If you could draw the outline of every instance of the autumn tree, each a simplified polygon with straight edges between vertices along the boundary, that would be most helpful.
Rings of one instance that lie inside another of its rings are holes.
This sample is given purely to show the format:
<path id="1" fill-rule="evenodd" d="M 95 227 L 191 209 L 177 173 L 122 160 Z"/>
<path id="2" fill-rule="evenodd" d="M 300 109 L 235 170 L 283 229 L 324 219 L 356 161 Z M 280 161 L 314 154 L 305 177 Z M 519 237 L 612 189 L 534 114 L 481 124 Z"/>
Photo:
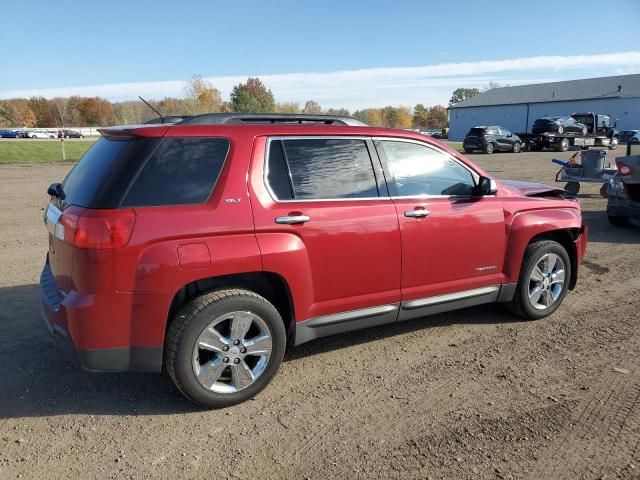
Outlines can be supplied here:
<path id="1" fill-rule="evenodd" d="M 430 108 L 429 107 L 428 116 L 429 117 L 428 124 L 428 128 L 444 128 L 448 126 L 448 110 L 444 106 L 440 105 L 436 105 Z"/>
<path id="2" fill-rule="evenodd" d="M 296 114 L 301 113 L 300 105 L 295 102 L 288 102 L 284 103 L 276 103 L 275 108 L 275 112 L 279 113 L 292 114 Z"/>
<path id="3" fill-rule="evenodd" d="M 449 102 L 450 106 L 468 99 L 480 93 L 479 89 L 475 88 L 459 88 L 453 91 L 452 96 Z"/>
<path id="4" fill-rule="evenodd" d="M 57 125 L 55 109 L 48 99 L 42 97 L 31 97 L 29 100 L 29 105 L 36 118 L 36 125 L 39 127 L 53 127 Z"/>
<path id="5" fill-rule="evenodd" d="M 222 100 L 220 91 L 213 86 L 208 80 L 203 79 L 201 75 L 194 75 L 190 80 L 186 82 L 185 91 L 188 101 L 189 113 L 194 114 L 217 112 L 221 111 Z"/>
<path id="6" fill-rule="evenodd" d="M 313 114 L 317 115 L 322 113 L 322 109 L 318 103 L 312 100 L 310 100 L 306 102 L 304 107 L 302 113 L 307 114 Z"/>
<path id="7" fill-rule="evenodd" d="M 113 125 L 115 122 L 115 117 L 112 104 L 106 100 L 99 97 L 92 97 L 85 100 L 82 110 L 82 117 L 86 126 L 100 126 Z"/>
<path id="8" fill-rule="evenodd" d="M 342 108 L 330 108 L 326 110 L 326 114 L 330 115 L 341 116 L 349 116 L 351 115 L 348 109 Z"/>
<path id="9" fill-rule="evenodd" d="M 259 78 L 249 77 L 245 83 L 241 83 L 233 87 L 231 94 L 231 103 L 235 112 L 251 112 L 255 113 L 266 112 L 273 112 L 275 108 L 275 101 L 271 90 L 267 89 Z"/>
<path id="10" fill-rule="evenodd" d="M 422 103 L 415 105 L 413 114 L 412 125 L 415 128 L 426 128 L 428 124 L 429 114 L 428 110 Z"/>

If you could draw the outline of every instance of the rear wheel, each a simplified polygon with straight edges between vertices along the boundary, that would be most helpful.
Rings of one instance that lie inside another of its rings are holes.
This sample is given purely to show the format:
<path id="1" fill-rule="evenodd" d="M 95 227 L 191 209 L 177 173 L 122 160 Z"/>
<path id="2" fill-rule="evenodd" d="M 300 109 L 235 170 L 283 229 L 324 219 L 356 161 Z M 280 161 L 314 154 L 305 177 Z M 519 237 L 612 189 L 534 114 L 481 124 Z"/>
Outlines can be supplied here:
<path id="1" fill-rule="evenodd" d="M 491 154 L 494 152 L 495 148 L 495 147 L 493 143 L 490 142 L 486 144 L 484 148 L 484 152 L 487 154 Z"/>
<path id="2" fill-rule="evenodd" d="M 469 148 L 464 148 L 465 153 L 467 153 L 468 154 L 473 152 L 473 149 Z"/>
<path id="3" fill-rule="evenodd" d="M 520 153 L 521 149 L 521 145 L 520 142 L 515 142 L 513 145 L 513 153 Z"/>
<path id="4" fill-rule="evenodd" d="M 529 245 L 526 250 L 515 295 L 511 302 L 506 305 L 510 311 L 526 319 L 538 319 L 548 316 L 558 308 L 566 295 L 571 274 L 571 265 L 569 255 L 562 245 L 556 242 L 544 240 L 536 242 Z"/>
<path id="5" fill-rule="evenodd" d="M 275 375 L 282 361 L 286 344 L 285 328 L 281 317 L 275 307 L 264 298 L 248 290 L 231 289 L 217 291 L 197 297 L 184 307 L 174 319 L 168 330 L 165 347 L 165 364 L 170 377 L 179 390 L 191 401 L 210 408 L 222 408 L 248 400 L 264 389 Z"/>
<path id="6" fill-rule="evenodd" d="M 604 183 L 601 187 L 599 192 L 602 197 L 604 198 L 608 198 L 608 184 L 606 183 Z"/>
<path id="7" fill-rule="evenodd" d="M 562 138 L 558 143 L 557 147 L 557 151 L 564 152 L 565 152 L 569 150 L 570 143 L 568 138 Z"/>

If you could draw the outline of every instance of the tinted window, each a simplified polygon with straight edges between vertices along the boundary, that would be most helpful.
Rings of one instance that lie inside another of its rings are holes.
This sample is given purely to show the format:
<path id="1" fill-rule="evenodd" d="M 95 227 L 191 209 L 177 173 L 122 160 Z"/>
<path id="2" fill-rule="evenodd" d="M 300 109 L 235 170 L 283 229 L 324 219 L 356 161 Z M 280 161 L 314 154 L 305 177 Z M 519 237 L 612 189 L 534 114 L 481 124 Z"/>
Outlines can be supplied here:
<path id="1" fill-rule="evenodd" d="M 289 139 L 280 141 L 272 141 L 270 151 L 277 152 L 275 144 L 281 144 L 282 153 L 290 171 L 293 190 L 293 195 L 287 195 L 285 172 L 285 168 L 276 166 L 279 160 L 273 160 L 275 170 L 271 171 L 272 159 L 269 160 L 270 175 L 269 182 L 274 192 L 280 200 L 291 199 L 301 200 L 378 197 L 378 190 L 370 156 L 364 140 L 341 139 Z M 275 171 L 279 171 L 280 178 L 275 178 Z"/>
<path id="2" fill-rule="evenodd" d="M 268 169 L 267 180 L 276 198 L 282 200 L 289 200 L 293 198 L 293 194 L 289 171 L 284 155 L 282 141 L 270 141 L 268 160 Z"/>
<path id="3" fill-rule="evenodd" d="M 447 155 L 429 147 L 413 143 L 393 141 L 381 141 L 380 144 L 383 150 L 394 178 L 398 196 L 441 195 L 471 195 L 475 184 L 472 173 Z"/>
<path id="4" fill-rule="evenodd" d="M 228 140 L 220 138 L 163 138 L 134 181 L 122 202 L 122 206 L 151 206 L 197 204 L 204 203 L 208 198 L 220 173 L 229 148 Z"/>
<path id="5" fill-rule="evenodd" d="M 86 207 L 91 207 L 94 198 L 111 170 L 122 155 L 135 141 L 131 140 L 116 140 L 104 138 L 100 138 L 84 155 L 68 175 L 63 183 L 63 189 L 65 196 L 65 203 Z"/>
<path id="6" fill-rule="evenodd" d="M 483 128 L 471 128 L 468 134 L 468 135 L 473 136 L 481 136 L 485 133 L 485 129 Z"/>

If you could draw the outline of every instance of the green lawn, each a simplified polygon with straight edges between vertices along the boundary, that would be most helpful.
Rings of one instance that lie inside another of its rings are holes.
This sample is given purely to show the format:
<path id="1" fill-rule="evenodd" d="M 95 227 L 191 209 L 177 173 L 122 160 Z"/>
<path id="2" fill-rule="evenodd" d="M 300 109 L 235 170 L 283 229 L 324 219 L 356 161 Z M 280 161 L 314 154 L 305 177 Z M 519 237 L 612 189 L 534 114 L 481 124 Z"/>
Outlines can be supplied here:
<path id="1" fill-rule="evenodd" d="M 43 139 L 31 140 L 25 139 L 7 140 L 9 139 L 0 141 L 0 164 L 15 163 L 50 163 L 62 161 L 62 155 L 61 142 L 58 140 L 49 140 Z M 77 161 L 94 142 L 93 140 L 65 140 L 66 161 L 71 162 Z"/>

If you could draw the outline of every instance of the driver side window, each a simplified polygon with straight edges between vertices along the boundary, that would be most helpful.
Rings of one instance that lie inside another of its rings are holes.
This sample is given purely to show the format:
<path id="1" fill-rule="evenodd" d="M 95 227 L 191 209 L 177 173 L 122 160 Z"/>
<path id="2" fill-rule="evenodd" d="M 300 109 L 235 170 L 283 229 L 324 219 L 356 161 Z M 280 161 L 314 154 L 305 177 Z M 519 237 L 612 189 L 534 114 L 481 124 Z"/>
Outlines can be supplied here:
<path id="1" fill-rule="evenodd" d="M 461 165 L 448 155 L 428 146 L 409 142 L 386 140 L 376 141 L 376 146 L 383 151 L 379 152 L 386 157 L 389 167 L 394 178 L 395 190 L 394 196 L 401 196 L 406 197 L 428 195 L 471 195 L 475 186 L 474 176 L 468 169 Z"/>

